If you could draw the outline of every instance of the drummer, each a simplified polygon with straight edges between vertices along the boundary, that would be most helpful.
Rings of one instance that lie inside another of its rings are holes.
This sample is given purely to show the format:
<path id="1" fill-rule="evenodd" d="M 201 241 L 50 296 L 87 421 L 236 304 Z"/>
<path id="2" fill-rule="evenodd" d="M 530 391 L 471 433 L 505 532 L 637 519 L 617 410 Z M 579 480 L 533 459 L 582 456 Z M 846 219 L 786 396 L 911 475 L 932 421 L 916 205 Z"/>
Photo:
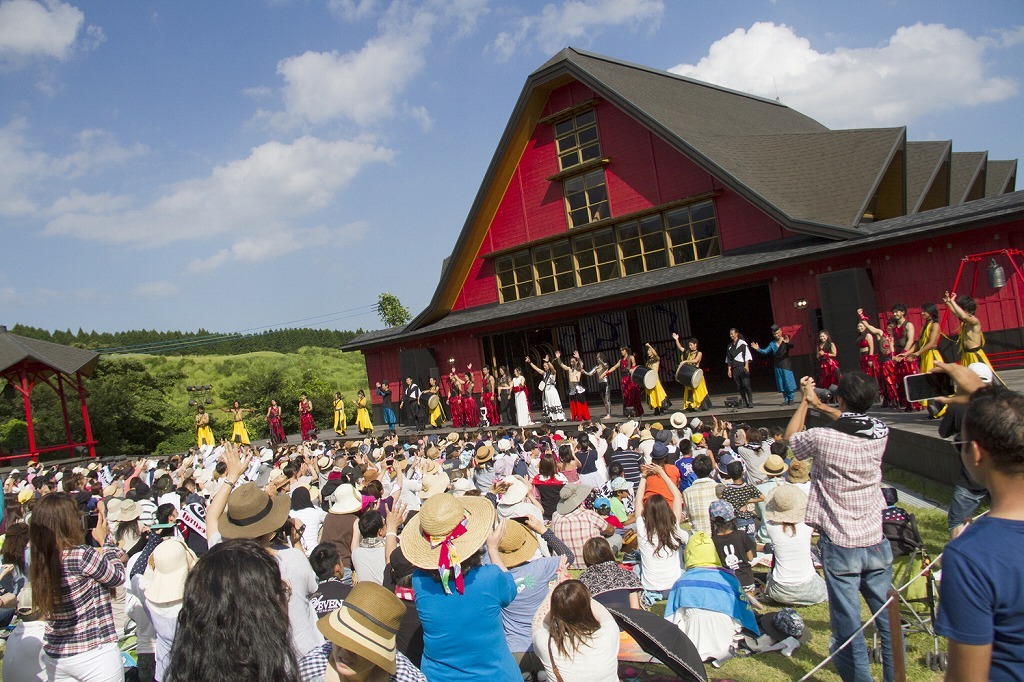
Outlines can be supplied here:
<path id="1" fill-rule="evenodd" d="M 673 332 L 672 336 L 678 349 L 683 356 L 676 370 L 677 379 L 684 385 L 684 402 L 683 409 L 694 411 L 711 409 L 711 403 L 703 372 L 697 387 L 693 387 L 691 381 L 680 379 L 682 367 L 699 368 L 702 361 L 702 353 L 699 349 L 698 340 L 694 337 L 688 337 L 685 342 L 685 348 L 678 333 Z M 691 376 L 691 372 L 687 369 L 686 376 Z"/>
<path id="2" fill-rule="evenodd" d="M 660 381 L 659 371 L 660 365 L 660 357 L 655 349 L 649 342 L 645 344 L 647 359 L 646 364 L 649 374 L 654 376 L 653 384 L 653 388 L 645 388 L 648 402 L 653 411 L 653 415 L 661 415 L 663 411 L 671 406 L 671 402 L 668 398 L 666 393 Z M 651 383 L 653 380 L 647 379 L 646 383 Z"/>

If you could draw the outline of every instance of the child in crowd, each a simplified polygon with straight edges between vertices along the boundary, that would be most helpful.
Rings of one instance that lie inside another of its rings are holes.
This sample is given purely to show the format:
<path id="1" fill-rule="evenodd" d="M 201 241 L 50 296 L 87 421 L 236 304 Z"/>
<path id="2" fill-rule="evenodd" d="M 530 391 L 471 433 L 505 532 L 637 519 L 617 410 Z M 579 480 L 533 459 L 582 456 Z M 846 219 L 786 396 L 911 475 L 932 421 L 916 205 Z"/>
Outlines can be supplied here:
<path id="1" fill-rule="evenodd" d="M 310 597 L 310 603 L 319 618 L 339 608 L 353 587 L 342 582 L 344 568 L 336 546 L 333 542 L 323 542 L 315 547 L 308 558 L 318 581 L 317 591 Z"/>
<path id="2" fill-rule="evenodd" d="M 720 487 L 718 491 L 718 497 L 722 500 L 730 503 L 735 511 L 735 522 L 738 529 L 748 534 L 752 541 L 756 529 L 755 514 L 755 504 L 765 501 L 762 494 L 755 486 L 744 482 L 744 470 L 742 462 L 734 460 L 726 466 L 727 474 L 730 481 Z"/>
<path id="3" fill-rule="evenodd" d="M 735 511 L 731 503 L 721 500 L 715 500 L 710 507 L 710 514 L 713 524 L 713 541 L 723 566 L 733 571 L 744 590 L 752 607 L 759 610 L 764 608 L 756 598 L 758 588 L 750 563 L 756 552 L 756 545 L 747 533 L 738 530 Z"/>

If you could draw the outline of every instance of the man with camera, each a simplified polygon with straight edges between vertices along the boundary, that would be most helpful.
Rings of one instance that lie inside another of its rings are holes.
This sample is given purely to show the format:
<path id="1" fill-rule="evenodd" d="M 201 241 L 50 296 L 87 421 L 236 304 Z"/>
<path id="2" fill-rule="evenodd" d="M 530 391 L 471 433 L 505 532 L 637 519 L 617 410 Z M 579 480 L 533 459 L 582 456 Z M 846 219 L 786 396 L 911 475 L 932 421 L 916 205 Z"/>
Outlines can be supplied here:
<path id="1" fill-rule="evenodd" d="M 872 612 L 878 611 L 886 601 L 892 578 L 892 551 L 882 531 L 882 511 L 886 505 L 881 489 L 881 464 L 888 438 L 888 426 L 866 413 L 877 397 L 878 387 L 876 380 L 859 371 L 845 373 L 835 390 L 839 410 L 824 404 L 816 393 L 814 380 L 808 376 L 800 380 L 802 398 L 787 427 L 785 436 L 797 460 L 813 458 L 806 522 L 820 534 L 818 545 L 828 593 L 833 650 L 851 638 L 861 626 L 861 594 Z M 844 682 L 872 680 L 864 637 L 857 635 L 849 645 L 836 653 L 834 664 Z M 880 617 L 874 624 L 881 640 L 884 682 L 893 682 L 894 674 L 888 618 Z M 825 426 L 804 430 L 808 409 L 814 409 L 833 421 Z"/>

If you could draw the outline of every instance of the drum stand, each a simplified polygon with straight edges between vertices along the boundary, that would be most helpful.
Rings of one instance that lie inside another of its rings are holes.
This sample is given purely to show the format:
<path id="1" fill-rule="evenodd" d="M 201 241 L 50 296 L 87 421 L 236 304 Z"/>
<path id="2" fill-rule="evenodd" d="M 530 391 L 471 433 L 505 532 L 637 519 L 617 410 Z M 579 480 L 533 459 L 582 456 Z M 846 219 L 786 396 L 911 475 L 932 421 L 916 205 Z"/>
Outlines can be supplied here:
<path id="1" fill-rule="evenodd" d="M 489 428 L 491 425 L 488 418 L 486 406 L 482 406 L 479 408 L 480 418 L 480 426 L 483 428 Z"/>

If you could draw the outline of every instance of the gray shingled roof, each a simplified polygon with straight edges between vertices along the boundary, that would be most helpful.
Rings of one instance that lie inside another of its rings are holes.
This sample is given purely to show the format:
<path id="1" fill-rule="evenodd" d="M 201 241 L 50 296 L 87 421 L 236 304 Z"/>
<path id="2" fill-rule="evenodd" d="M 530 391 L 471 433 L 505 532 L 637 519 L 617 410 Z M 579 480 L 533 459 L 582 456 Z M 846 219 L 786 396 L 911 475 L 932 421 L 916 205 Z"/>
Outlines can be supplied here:
<path id="1" fill-rule="evenodd" d="M 532 315 L 572 311 L 581 306 L 615 301 L 642 292 L 655 293 L 718 278 L 725 274 L 732 276 L 763 271 L 767 273 L 783 265 L 821 258 L 828 255 L 860 251 L 929 235 L 976 228 L 983 225 L 1024 218 L 1024 190 L 953 206 L 866 224 L 860 237 L 838 242 L 806 234 L 766 244 L 758 244 L 715 258 L 546 295 L 507 303 L 475 307 L 452 313 L 427 326 L 407 332 L 407 327 L 365 333 L 344 346 L 342 350 L 357 350 L 401 340 L 405 341 L 463 329 L 483 330 L 501 325 L 526 323 Z"/>
<path id="2" fill-rule="evenodd" d="M 951 172 L 950 205 L 956 205 L 962 203 L 984 169 L 987 156 L 987 152 L 953 152 L 951 156 Z"/>
<path id="3" fill-rule="evenodd" d="M 1014 191 L 1014 187 L 1016 178 L 1017 164 L 1017 160 L 989 160 L 987 164 L 987 169 L 985 195 L 987 197 L 995 196 L 1001 194 Z"/>
<path id="4" fill-rule="evenodd" d="M 53 368 L 66 375 L 73 375 L 80 371 L 85 376 L 91 375 L 99 356 L 96 352 L 16 335 L 0 329 L 0 373 L 25 360 L 33 360 Z"/>
<path id="5" fill-rule="evenodd" d="M 907 145 L 907 168 L 906 193 L 908 213 L 916 213 L 936 179 L 944 161 L 951 150 L 951 141 L 928 141 L 924 142 L 910 141 Z"/>

